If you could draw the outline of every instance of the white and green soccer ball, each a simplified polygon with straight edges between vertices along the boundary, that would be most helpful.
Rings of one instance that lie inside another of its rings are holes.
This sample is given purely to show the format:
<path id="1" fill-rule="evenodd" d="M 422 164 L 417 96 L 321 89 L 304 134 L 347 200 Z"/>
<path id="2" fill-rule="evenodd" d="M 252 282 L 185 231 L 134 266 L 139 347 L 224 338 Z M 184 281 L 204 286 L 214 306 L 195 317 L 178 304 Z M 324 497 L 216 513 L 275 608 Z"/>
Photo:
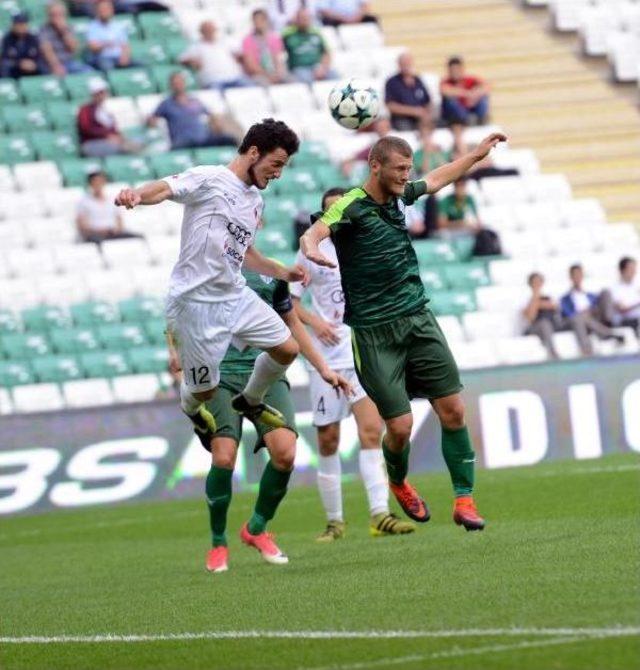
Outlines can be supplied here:
<path id="1" fill-rule="evenodd" d="M 354 130 L 368 126 L 377 118 L 380 110 L 380 100 L 377 92 L 364 81 L 353 79 L 336 85 L 329 94 L 328 105 L 333 118 L 343 127 Z"/>

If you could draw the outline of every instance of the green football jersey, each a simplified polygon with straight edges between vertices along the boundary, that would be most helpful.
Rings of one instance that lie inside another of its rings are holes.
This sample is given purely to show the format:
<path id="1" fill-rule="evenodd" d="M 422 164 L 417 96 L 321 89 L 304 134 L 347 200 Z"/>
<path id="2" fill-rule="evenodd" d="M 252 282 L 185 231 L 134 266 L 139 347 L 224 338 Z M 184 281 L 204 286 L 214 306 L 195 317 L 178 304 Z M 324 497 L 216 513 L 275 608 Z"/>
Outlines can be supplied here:
<path id="1" fill-rule="evenodd" d="M 269 277 L 253 272 L 243 270 L 242 273 L 247 281 L 247 285 L 263 300 L 279 314 L 284 315 L 292 310 L 293 306 L 287 282 Z M 248 347 L 241 351 L 231 344 L 220 366 L 220 374 L 244 374 L 252 371 L 257 357 L 261 352 L 259 348 Z"/>
<path id="2" fill-rule="evenodd" d="M 319 64 L 324 54 L 327 50 L 322 34 L 314 28 L 304 31 L 294 26 L 286 28 L 283 32 L 282 38 L 288 57 L 288 68 L 291 70 L 298 67 L 314 67 Z"/>
<path id="3" fill-rule="evenodd" d="M 330 207 L 320 220 L 330 228 L 339 263 L 345 299 L 344 321 L 351 326 L 375 325 L 391 321 L 397 317 L 417 312 L 427 301 L 420 275 L 417 257 L 406 226 L 404 209 L 427 192 L 427 184 L 422 180 L 408 183 L 403 196 L 382 204 L 377 203 L 361 188 L 352 189 Z"/>

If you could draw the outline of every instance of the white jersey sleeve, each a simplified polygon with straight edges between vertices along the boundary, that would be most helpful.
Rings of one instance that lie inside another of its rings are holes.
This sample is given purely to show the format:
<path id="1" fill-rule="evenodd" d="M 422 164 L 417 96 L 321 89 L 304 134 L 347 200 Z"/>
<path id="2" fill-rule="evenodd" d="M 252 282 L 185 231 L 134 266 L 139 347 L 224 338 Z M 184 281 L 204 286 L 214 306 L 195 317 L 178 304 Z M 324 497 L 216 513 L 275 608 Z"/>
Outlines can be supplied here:
<path id="1" fill-rule="evenodd" d="M 207 180 L 210 175 L 207 171 L 199 167 L 195 167 L 178 174 L 163 178 L 170 188 L 172 193 L 171 200 L 181 204 L 194 204 L 208 197 Z"/>

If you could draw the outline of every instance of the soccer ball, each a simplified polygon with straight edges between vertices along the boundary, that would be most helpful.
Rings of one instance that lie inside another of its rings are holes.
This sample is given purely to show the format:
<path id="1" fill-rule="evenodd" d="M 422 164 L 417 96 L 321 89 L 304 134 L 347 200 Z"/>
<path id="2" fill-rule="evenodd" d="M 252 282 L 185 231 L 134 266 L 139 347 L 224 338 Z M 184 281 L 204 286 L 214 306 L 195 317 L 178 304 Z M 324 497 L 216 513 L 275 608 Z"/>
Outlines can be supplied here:
<path id="1" fill-rule="evenodd" d="M 370 124 L 377 118 L 380 108 L 380 101 L 377 92 L 365 82 L 353 79 L 335 86 L 330 93 L 328 101 L 330 111 L 334 119 L 343 127 L 354 130 L 365 127 Z"/>

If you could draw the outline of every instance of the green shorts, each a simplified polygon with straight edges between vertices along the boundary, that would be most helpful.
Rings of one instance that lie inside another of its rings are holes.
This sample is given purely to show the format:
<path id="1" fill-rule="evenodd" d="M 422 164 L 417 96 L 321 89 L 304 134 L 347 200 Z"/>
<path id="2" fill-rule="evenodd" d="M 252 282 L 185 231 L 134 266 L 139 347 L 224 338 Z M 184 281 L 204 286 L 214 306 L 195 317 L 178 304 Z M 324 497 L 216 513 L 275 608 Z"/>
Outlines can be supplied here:
<path id="1" fill-rule="evenodd" d="M 216 421 L 217 427 L 214 437 L 229 437 L 240 443 L 242 432 L 243 417 L 232 409 L 231 402 L 232 398 L 243 390 L 250 376 L 250 373 L 238 374 L 223 374 L 218 387 L 212 399 L 206 402 L 206 406 L 213 415 Z M 282 377 L 270 387 L 265 397 L 265 402 L 278 410 L 284 415 L 286 422 L 286 427 L 298 435 L 295 424 L 295 411 L 288 381 Z M 256 449 L 264 445 L 264 436 L 275 428 L 259 423 L 256 427 L 258 434 Z"/>
<path id="2" fill-rule="evenodd" d="M 396 319 L 391 322 L 373 326 L 352 328 L 352 344 L 357 373 L 363 387 L 375 403 L 383 419 L 390 419 L 410 412 L 410 398 L 436 399 L 457 393 L 462 389 L 458 368 L 444 336 L 432 312 L 426 306 L 417 313 Z"/>

